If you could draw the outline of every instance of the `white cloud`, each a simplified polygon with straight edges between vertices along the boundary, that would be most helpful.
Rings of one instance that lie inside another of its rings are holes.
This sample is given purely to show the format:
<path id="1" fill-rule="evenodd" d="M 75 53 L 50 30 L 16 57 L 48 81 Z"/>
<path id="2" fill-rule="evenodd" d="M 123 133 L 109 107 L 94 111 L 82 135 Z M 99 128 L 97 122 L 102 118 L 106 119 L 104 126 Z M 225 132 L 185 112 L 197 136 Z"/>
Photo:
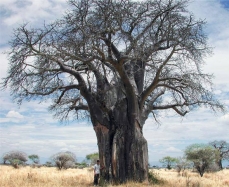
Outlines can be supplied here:
<path id="1" fill-rule="evenodd" d="M 174 147 L 170 147 L 164 150 L 170 153 L 177 153 L 182 154 L 183 152 L 183 151 Z"/>
<path id="2" fill-rule="evenodd" d="M 60 149 L 62 153 L 63 150 L 64 152 L 67 151 L 72 151 L 67 148 L 62 148 Z"/>
<path id="3" fill-rule="evenodd" d="M 3 123 L 10 123 L 8 122 L 17 123 L 22 123 L 24 121 L 25 117 L 18 112 L 13 110 L 9 111 L 5 116 L 6 117 L 0 117 L 0 122 Z"/>
<path id="4" fill-rule="evenodd" d="M 149 152 L 149 157 L 152 162 L 157 162 L 161 158 L 165 156 L 171 156 L 176 157 L 183 156 L 183 152 L 188 145 L 195 143 L 208 143 L 215 140 L 222 140 L 229 141 L 227 132 L 229 127 L 228 119 L 228 115 L 223 116 L 222 114 L 215 114 L 207 109 L 203 108 L 199 108 L 199 109 L 190 113 L 186 117 L 182 118 L 175 116 L 164 116 L 161 120 L 161 126 L 156 125 L 155 121 L 151 118 L 147 119 L 143 132 L 145 137 L 148 142 Z"/>
<path id="5" fill-rule="evenodd" d="M 96 138 L 92 126 L 87 125 L 78 123 L 79 124 L 63 125 L 52 125 L 46 124 L 42 126 L 37 125 L 33 124 L 17 125 L 8 125 L 0 126 L 0 133 L 2 133 L 0 138 L 1 148 L 0 154 L 7 152 L 11 150 L 21 150 L 29 154 L 37 154 L 43 157 L 49 158 L 49 157 L 58 152 L 68 150 L 73 152 L 79 157 L 85 157 L 85 155 L 96 151 L 97 149 Z"/>
<path id="6" fill-rule="evenodd" d="M 228 84 L 229 76 L 228 72 L 229 68 L 229 62 L 228 64 L 229 55 L 228 51 L 229 47 L 229 11 L 224 8 L 219 2 L 218 0 L 210 0 L 212 1 L 204 0 L 200 1 L 196 0 L 191 2 L 190 9 L 194 13 L 195 17 L 203 19 L 207 21 L 206 29 L 207 29 L 209 41 L 210 46 L 212 46 L 214 55 L 206 59 L 206 64 L 203 71 L 210 73 L 214 73 L 215 78 L 214 81 L 215 84 L 223 84 L 228 92 L 229 90 Z"/>
<path id="7" fill-rule="evenodd" d="M 220 90 L 216 90 L 215 89 L 214 94 L 219 95 L 223 92 Z"/>
<path id="8" fill-rule="evenodd" d="M 224 123 L 229 126 L 229 113 L 227 114 L 223 115 L 225 116 L 220 117 L 219 121 Z"/>
<path id="9" fill-rule="evenodd" d="M 9 111 L 6 116 L 8 118 L 15 118 L 22 119 L 25 117 L 18 112 L 14 111 Z"/>
<path id="10" fill-rule="evenodd" d="M 59 17 L 63 14 L 67 7 L 67 3 L 63 1 L 53 1 L 53 2 L 45 0 L 33 1 L 34 0 L 20 1 L 14 1 L 16 0 L 12 1 L 2 2 L 2 5 L 9 14 L 3 21 L 4 24 L 9 26 L 16 25 L 20 24 L 24 22 L 29 22 L 32 24 L 36 24 L 33 22 L 44 22 L 44 20 L 48 20 L 52 21 L 56 19 L 59 15 Z"/>

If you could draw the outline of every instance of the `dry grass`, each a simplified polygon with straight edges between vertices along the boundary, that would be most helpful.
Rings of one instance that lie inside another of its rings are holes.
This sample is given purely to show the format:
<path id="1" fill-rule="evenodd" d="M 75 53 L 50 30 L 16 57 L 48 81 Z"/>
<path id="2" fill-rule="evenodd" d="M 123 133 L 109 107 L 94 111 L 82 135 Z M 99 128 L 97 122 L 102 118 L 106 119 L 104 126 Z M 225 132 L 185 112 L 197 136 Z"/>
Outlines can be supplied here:
<path id="1" fill-rule="evenodd" d="M 154 172 L 158 173 L 159 176 L 166 181 L 164 185 L 160 185 L 158 186 L 181 187 L 229 187 L 229 170 L 223 170 L 218 172 L 212 173 L 205 173 L 203 177 L 200 177 L 198 173 L 190 171 L 185 171 L 182 176 L 182 174 L 179 175 L 175 170 L 170 170 L 170 171 L 162 169 L 160 170 L 154 170 Z"/>
<path id="2" fill-rule="evenodd" d="M 3 187 L 62 187 L 91 186 L 91 185 L 93 178 L 93 174 L 92 172 L 87 170 L 88 169 L 71 169 L 60 171 L 55 168 L 42 167 L 40 168 L 23 167 L 19 169 L 15 169 L 9 166 L 0 166 L 0 186 Z"/>
<path id="3" fill-rule="evenodd" d="M 93 176 L 93 172 L 88 169 L 71 169 L 60 171 L 54 168 L 48 168 L 44 167 L 40 168 L 23 167 L 19 169 L 15 169 L 9 166 L 4 166 L 0 165 L 0 186 L 3 187 L 87 187 L 92 186 Z M 183 176 L 179 175 L 175 170 L 166 171 L 163 169 L 158 170 L 153 170 L 154 174 L 164 182 L 157 185 L 147 184 L 142 184 L 131 182 L 124 185 L 120 185 L 119 187 L 133 187 L 150 186 L 175 187 L 229 187 L 229 170 L 224 170 L 219 172 L 213 173 L 205 173 L 202 178 L 196 173 L 190 171 L 186 171 Z M 109 184 L 108 187 L 112 187 Z"/>

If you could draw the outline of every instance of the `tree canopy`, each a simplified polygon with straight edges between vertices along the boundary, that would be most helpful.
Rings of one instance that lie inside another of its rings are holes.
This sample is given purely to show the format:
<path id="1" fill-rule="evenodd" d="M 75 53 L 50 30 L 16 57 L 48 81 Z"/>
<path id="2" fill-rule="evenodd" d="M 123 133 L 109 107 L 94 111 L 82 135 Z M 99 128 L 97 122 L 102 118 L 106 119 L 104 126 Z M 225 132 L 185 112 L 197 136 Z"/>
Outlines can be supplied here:
<path id="1" fill-rule="evenodd" d="M 55 154 L 51 157 L 51 159 L 59 170 L 64 169 L 71 168 L 69 167 L 74 167 L 76 160 L 76 158 L 75 154 L 69 151 L 65 151 L 67 152 L 59 152 Z"/>
<path id="2" fill-rule="evenodd" d="M 27 154 L 21 151 L 12 151 L 5 153 L 3 156 L 3 163 L 6 164 L 7 162 L 11 164 L 14 168 L 18 168 L 18 165 L 23 164 L 28 160 L 28 158 Z"/>
<path id="3" fill-rule="evenodd" d="M 187 160 L 189 160 L 193 162 L 195 168 L 196 168 L 200 175 L 202 177 L 205 171 L 208 169 L 218 161 L 220 155 L 219 151 L 215 149 L 208 145 L 202 144 L 192 144 L 186 148 L 185 153 Z"/>
<path id="4" fill-rule="evenodd" d="M 93 153 L 86 155 L 86 158 L 89 162 L 90 160 L 90 165 L 96 164 L 96 162 L 99 158 L 99 153 L 97 152 L 95 153 Z"/>
<path id="5" fill-rule="evenodd" d="M 102 114 L 110 110 L 129 93 L 136 94 L 139 98 L 140 108 L 144 108 L 143 115 L 147 117 L 149 113 L 166 109 L 171 109 L 183 116 L 197 105 L 206 105 L 214 109 L 222 107 L 211 93 L 211 75 L 202 73 L 201 68 L 204 57 L 211 52 L 207 44 L 207 38 L 203 31 L 204 21 L 195 19 L 185 8 L 187 0 L 175 1 L 163 1 L 159 0 L 139 2 L 129 1 L 114 1 L 104 0 L 94 1 L 90 0 L 82 1 L 69 0 L 72 9 L 62 19 L 41 28 L 31 28 L 26 24 L 16 28 L 11 43 L 11 50 L 9 54 L 10 68 L 7 76 L 4 80 L 4 86 L 10 86 L 14 98 L 20 103 L 24 100 L 52 98 L 53 103 L 49 108 L 56 113 L 55 117 L 62 119 L 67 119 L 70 113 L 76 117 L 84 116 L 79 110 L 89 111 L 90 102 L 99 104 L 102 108 Z"/>
<path id="6" fill-rule="evenodd" d="M 38 164 L 39 162 L 39 156 L 35 154 L 31 154 L 33 155 L 29 155 L 28 157 L 34 164 Z"/>
<path id="7" fill-rule="evenodd" d="M 167 169 L 172 169 L 172 167 L 178 160 L 178 159 L 173 157 L 167 156 L 165 158 L 164 156 L 161 160 L 160 158 L 160 162 L 164 164 L 165 165 Z"/>

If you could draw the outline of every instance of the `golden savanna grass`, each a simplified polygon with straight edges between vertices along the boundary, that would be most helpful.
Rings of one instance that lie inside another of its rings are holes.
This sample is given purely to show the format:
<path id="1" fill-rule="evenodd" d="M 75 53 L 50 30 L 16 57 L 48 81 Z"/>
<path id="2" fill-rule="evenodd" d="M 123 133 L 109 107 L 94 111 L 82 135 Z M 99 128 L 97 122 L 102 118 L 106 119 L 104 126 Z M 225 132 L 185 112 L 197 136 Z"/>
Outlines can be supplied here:
<path id="1" fill-rule="evenodd" d="M 0 168 L 0 187 L 86 187 L 93 186 L 92 182 L 93 180 L 93 170 L 85 168 L 83 169 L 71 169 L 59 171 L 55 168 L 42 167 L 40 168 L 23 167 L 19 169 L 14 169 L 13 167 L 1 165 Z M 158 170 L 154 169 L 153 172 L 156 177 L 160 179 L 161 183 L 159 184 L 149 184 L 145 183 L 141 184 L 132 182 L 122 185 L 119 185 L 119 187 L 137 187 L 146 186 L 179 187 L 229 187 L 229 170 L 225 170 L 214 173 L 205 173 L 202 178 L 196 173 L 189 171 L 185 171 L 184 176 L 180 175 L 174 170 L 166 170 L 162 169 Z M 110 187 L 113 185 L 108 185 Z"/>

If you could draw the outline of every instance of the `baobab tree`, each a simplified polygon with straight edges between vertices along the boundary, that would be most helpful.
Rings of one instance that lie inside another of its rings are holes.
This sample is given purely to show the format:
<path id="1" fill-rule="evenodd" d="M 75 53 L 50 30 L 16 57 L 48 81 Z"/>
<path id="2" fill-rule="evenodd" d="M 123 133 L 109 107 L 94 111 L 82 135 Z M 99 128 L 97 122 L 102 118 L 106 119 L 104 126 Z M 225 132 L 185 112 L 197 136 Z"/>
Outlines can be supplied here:
<path id="1" fill-rule="evenodd" d="M 219 159 L 217 160 L 217 164 L 221 170 L 223 169 L 222 162 L 224 160 L 229 160 L 229 143 L 227 143 L 227 142 L 223 140 L 219 141 L 216 140 L 209 143 L 209 144 L 217 150 L 219 151 Z"/>
<path id="2" fill-rule="evenodd" d="M 27 25 L 23 25 L 14 30 L 14 35 L 11 41 L 11 50 L 9 54 L 9 72 L 3 83 L 3 88 L 9 86 L 16 101 L 21 104 L 23 100 L 39 99 L 41 101 L 49 99 L 53 101 L 49 109 L 54 112 L 54 116 L 62 120 L 67 120 L 71 117 L 76 119 L 90 117 L 98 141 L 99 157 L 105 168 L 102 175 L 109 181 L 109 168 L 111 167 L 113 182 L 122 183 L 128 180 L 143 181 L 148 179 L 148 151 L 147 142 L 142 133 L 144 123 L 151 113 L 157 122 L 157 116 L 160 111 L 167 110 L 173 111 L 179 115 L 183 116 L 198 106 L 205 106 L 215 110 L 224 108 L 212 95 L 211 76 L 202 72 L 203 58 L 211 52 L 207 42 L 207 37 L 203 31 L 204 21 L 195 19 L 191 13 L 186 10 L 189 1 L 183 0 L 178 1 L 170 0 L 151 0 L 140 2 L 128 0 L 69 0 L 72 9 L 63 18 L 49 25 L 45 25 L 41 28 L 31 28 Z"/>

